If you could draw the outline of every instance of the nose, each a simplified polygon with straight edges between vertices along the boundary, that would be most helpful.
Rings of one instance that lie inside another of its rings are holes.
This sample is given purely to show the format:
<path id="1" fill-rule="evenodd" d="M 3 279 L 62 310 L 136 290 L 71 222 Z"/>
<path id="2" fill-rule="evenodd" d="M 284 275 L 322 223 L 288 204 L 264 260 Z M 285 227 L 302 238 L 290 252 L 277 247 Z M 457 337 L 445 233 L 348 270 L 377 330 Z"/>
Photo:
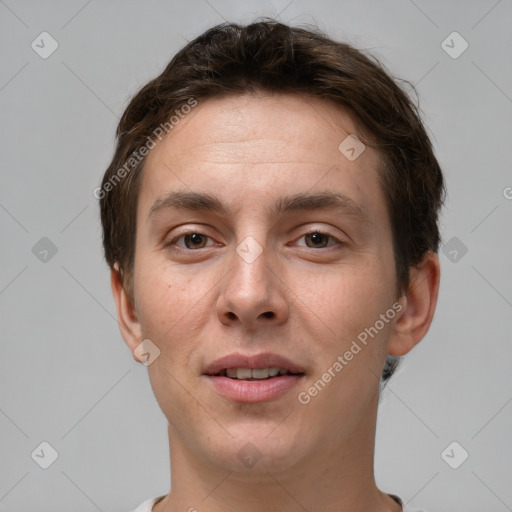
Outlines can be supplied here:
<path id="1" fill-rule="evenodd" d="M 279 276 L 278 262 L 270 250 L 265 249 L 252 238 L 248 237 L 234 250 L 228 263 L 231 269 L 223 280 L 217 303 L 217 316 L 224 325 L 241 324 L 248 330 L 253 330 L 259 327 L 282 324 L 287 320 L 289 313 L 285 292 L 286 287 Z"/>

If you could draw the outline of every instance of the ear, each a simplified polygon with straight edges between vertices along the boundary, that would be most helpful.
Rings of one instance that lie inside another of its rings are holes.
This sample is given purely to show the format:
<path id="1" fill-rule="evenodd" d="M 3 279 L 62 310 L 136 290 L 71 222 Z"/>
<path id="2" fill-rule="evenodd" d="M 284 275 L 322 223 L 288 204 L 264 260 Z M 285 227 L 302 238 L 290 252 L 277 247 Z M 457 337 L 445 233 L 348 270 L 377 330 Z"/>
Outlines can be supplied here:
<path id="1" fill-rule="evenodd" d="M 403 356 L 422 340 L 430 327 L 433 317 L 437 302 L 440 279 L 440 265 L 438 255 L 430 251 L 417 266 L 410 268 L 410 283 L 406 295 L 401 298 L 400 302 L 403 307 L 402 311 L 395 324 L 388 346 L 388 354 L 395 356 Z"/>
<path id="2" fill-rule="evenodd" d="M 122 277 L 117 262 L 111 270 L 111 286 L 116 306 L 119 327 L 121 335 L 127 345 L 130 349 L 134 360 L 139 363 L 141 361 L 135 356 L 134 351 L 142 341 L 142 333 L 140 323 L 139 323 L 135 307 L 128 296 L 123 286 Z"/>

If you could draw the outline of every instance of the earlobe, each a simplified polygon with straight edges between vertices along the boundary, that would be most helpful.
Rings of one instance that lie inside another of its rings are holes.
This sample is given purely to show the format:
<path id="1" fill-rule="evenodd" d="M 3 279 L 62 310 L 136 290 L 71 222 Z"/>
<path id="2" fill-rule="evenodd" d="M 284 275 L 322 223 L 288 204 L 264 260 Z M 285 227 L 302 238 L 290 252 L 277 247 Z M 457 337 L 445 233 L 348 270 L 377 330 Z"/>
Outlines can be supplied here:
<path id="1" fill-rule="evenodd" d="M 117 261 L 111 269 L 111 286 L 116 306 L 119 327 L 122 338 L 130 349 L 133 359 L 137 362 L 141 361 L 135 356 L 134 351 L 141 342 L 142 338 L 141 328 L 134 305 L 128 296 L 123 286 L 123 279 Z"/>
<path id="2" fill-rule="evenodd" d="M 388 354 L 395 356 L 401 356 L 406 354 L 423 339 L 431 325 L 437 302 L 440 278 L 440 266 L 437 254 L 429 251 L 418 265 L 410 268 L 410 284 L 405 299 L 401 301 L 403 308 L 397 318 L 388 346 Z"/>

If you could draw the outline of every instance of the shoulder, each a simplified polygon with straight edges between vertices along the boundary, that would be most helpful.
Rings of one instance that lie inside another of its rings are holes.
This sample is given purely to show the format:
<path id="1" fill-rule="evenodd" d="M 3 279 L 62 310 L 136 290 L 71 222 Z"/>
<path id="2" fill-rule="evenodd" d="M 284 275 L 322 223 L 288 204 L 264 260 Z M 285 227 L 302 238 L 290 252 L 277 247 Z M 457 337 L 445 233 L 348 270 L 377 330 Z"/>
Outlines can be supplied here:
<path id="1" fill-rule="evenodd" d="M 402 512 L 428 512 L 426 510 L 411 507 L 406 504 L 404 504 L 402 499 L 398 496 L 394 494 L 388 494 L 390 497 L 402 506 Z"/>
<path id="2" fill-rule="evenodd" d="M 157 497 L 151 498 L 147 500 L 140 504 L 137 508 L 133 509 L 128 512 L 152 512 L 153 506 L 159 501 L 165 497 L 165 495 Z"/>

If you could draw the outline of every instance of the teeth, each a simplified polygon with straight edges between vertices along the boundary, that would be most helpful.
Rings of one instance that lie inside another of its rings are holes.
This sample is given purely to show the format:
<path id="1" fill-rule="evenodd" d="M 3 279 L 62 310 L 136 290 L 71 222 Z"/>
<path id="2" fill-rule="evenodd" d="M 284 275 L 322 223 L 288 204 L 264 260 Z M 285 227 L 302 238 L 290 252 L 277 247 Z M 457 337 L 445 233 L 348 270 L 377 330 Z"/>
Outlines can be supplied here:
<path id="1" fill-rule="evenodd" d="M 252 373 L 251 369 L 243 368 L 238 368 L 236 371 L 237 376 L 236 374 L 237 379 L 247 379 L 252 377 Z"/>
<path id="2" fill-rule="evenodd" d="M 265 368 L 251 369 L 245 368 L 232 368 L 226 369 L 226 376 L 233 379 L 247 380 L 248 379 L 265 379 L 270 377 L 274 377 L 278 375 L 284 375 L 289 373 L 288 370 L 275 367 Z"/>
<path id="3" fill-rule="evenodd" d="M 268 378 L 269 376 L 269 368 L 264 368 L 262 369 L 256 369 L 252 370 L 252 377 L 254 378 L 261 379 Z"/>

